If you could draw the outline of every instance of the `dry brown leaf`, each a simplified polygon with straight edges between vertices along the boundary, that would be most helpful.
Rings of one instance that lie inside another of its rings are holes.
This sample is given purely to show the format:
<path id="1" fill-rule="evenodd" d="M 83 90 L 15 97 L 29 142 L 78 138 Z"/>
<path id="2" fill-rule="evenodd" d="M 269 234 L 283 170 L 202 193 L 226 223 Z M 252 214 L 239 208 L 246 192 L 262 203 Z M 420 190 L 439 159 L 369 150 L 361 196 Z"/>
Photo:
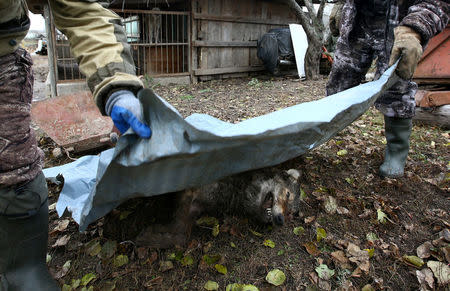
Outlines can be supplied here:
<path id="1" fill-rule="evenodd" d="M 431 269 L 427 268 L 426 268 L 422 270 L 416 270 L 416 274 L 418 281 L 421 286 L 421 290 L 429 290 L 429 288 L 434 289 L 434 278 Z"/>
<path id="2" fill-rule="evenodd" d="M 59 221 L 57 225 L 49 234 L 52 235 L 58 232 L 61 232 L 65 230 L 68 226 L 70 222 L 70 220 L 66 219 Z"/>
<path id="3" fill-rule="evenodd" d="M 313 256 L 316 256 L 320 255 L 321 252 L 318 249 L 316 245 L 312 242 L 306 242 L 308 243 L 304 243 L 303 245 L 306 249 L 309 254 Z"/>
<path id="4" fill-rule="evenodd" d="M 342 264 L 344 263 L 348 263 L 349 261 L 349 260 L 346 256 L 344 252 L 340 250 L 339 250 L 331 253 L 331 256 L 338 262 Z"/>
<path id="5" fill-rule="evenodd" d="M 70 239 L 70 235 L 65 235 L 63 236 L 58 238 L 56 242 L 52 245 L 52 248 L 63 246 L 67 245 L 67 244 Z"/>
<path id="6" fill-rule="evenodd" d="M 306 217 L 304 220 L 305 224 L 308 224 L 314 221 L 315 220 L 315 216 L 309 216 L 311 217 Z"/>
<path id="7" fill-rule="evenodd" d="M 428 258 L 431 256 L 431 252 L 430 250 L 433 246 L 431 242 L 428 241 L 417 247 L 416 253 L 417 251 L 417 256 L 422 259 Z"/>

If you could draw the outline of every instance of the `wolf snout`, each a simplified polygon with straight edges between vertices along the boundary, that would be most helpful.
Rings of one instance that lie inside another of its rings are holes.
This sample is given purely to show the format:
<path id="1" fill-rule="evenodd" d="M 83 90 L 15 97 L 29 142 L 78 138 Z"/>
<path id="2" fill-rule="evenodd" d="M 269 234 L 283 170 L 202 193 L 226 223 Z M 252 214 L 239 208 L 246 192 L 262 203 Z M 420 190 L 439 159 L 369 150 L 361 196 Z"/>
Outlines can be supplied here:
<path id="1" fill-rule="evenodd" d="M 284 223 L 284 216 L 281 214 L 277 214 L 279 215 L 275 215 L 273 219 L 274 223 L 278 225 L 283 225 Z"/>

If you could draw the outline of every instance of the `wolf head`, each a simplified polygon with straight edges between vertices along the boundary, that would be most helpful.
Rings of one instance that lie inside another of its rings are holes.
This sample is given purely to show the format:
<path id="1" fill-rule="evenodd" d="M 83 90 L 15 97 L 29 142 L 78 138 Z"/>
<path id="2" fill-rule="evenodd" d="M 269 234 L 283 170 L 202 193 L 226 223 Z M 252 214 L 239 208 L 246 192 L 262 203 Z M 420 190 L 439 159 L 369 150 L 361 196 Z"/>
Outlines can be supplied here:
<path id="1" fill-rule="evenodd" d="M 275 174 L 273 177 L 266 179 L 256 178 L 253 182 L 253 189 L 259 189 L 257 196 L 258 205 L 257 206 L 258 210 L 255 219 L 262 223 L 270 223 L 278 225 L 283 225 L 286 219 L 299 212 L 300 196 L 300 186 L 298 180 L 300 176 L 299 171 L 293 169 Z"/>

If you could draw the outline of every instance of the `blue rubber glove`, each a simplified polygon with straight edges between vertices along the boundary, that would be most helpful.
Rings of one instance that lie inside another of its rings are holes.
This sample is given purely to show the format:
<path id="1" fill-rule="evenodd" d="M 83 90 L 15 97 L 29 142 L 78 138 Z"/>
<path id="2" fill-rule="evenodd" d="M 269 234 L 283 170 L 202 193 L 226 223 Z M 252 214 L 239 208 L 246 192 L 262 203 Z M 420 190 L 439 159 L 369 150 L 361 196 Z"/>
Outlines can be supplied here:
<path id="1" fill-rule="evenodd" d="M 115 92 L 111 94 L 106 103 L 105 109 L 107 114 L 111 117 L 115 125 L 121 133 L 125 132 L 131 127 L 136 134 L 143 138 L 150 138 L 152 134 L 151 129 L 143 122 L 142 111 L 142 106 L 140 102 L 131 91 L 125 90 L 121 90 Z"/>

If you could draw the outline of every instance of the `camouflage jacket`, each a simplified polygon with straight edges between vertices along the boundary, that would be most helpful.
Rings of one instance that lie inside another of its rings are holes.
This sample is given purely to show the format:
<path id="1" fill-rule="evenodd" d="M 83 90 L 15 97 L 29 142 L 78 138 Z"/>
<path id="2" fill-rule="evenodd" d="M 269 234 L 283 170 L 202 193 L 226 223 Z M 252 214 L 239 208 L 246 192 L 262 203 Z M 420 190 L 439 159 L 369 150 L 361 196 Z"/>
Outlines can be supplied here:
<path id="1" fill-rule="evenodd" d="M 81 71 L 86 75 L 89 87 L 93 93 L 95 101 L 101 112 L 105 114 L 104 106 L 107 98 L 113 90 L 126 88 L 136 93 L 142 87 L 142 83 L 135 75 L 135 68 L 130 48 L 126 41 L 126 36 L 123 30 L 121 19 L 118 15 L 105 8 L 98 1 L 90 0 L 79 1 L 67 0 L 48 0 L 54 17 L 56 27 L 69 38 L 71 50 L 79 63 Z M 11 53 L 17 49 L 28 31 L 30 24 L 28 16 L 28 7 L 25 0 L 0 0 L 0 56 Z"/>
<path id="2" fill-rule="evenodd" d="M 366 18 L 368 24 L 378 18 L 379 19 L 381 13 L 386 25 L 388 47 L 391 47 L 393 40 L 393 29 L 399 25 L 404 25 L 412 28 L 421 35 L 422 41 L 424 47 L 432 37 L 442 31 L 446 26 L 448 22 L 450 0 L 347 0 L 342 10 L 342 19 L 340 27 L 341 33 L 340 37 L 344 40 L 348 39 L 354 28 L 355 21 L 357 17 L 361 17 Z"/>
<path id="3" fill-rule="evenodd" d="M 31 71 L 32 62 L 28 54 L 19 47 L 30 26 L 27 1 L 23 0 L 0 0 L 0 137 L 0 187 L 10 186 L 33 179 L 42 168 L 42 152 L 37 147 L 33 131 L 29 129 L 31 120 L 30 115 L 33 77 Z M 101 112 L 105 114 L 105 101 L 114 90 L 123 89 L 128 89 L 136 93 L 142 86 L 141 81 L 137 78 L 130 48 L 126 41 L 120 17 L 114 13 L 106 9 L 95 0 L 78 1 L 74 0 L 49 0 L 56 26 L 69 38 L 71 49 L 79 64 L 82 72 L 86 75 L 88 84 L 93 93 L 96 102 Z"/>

